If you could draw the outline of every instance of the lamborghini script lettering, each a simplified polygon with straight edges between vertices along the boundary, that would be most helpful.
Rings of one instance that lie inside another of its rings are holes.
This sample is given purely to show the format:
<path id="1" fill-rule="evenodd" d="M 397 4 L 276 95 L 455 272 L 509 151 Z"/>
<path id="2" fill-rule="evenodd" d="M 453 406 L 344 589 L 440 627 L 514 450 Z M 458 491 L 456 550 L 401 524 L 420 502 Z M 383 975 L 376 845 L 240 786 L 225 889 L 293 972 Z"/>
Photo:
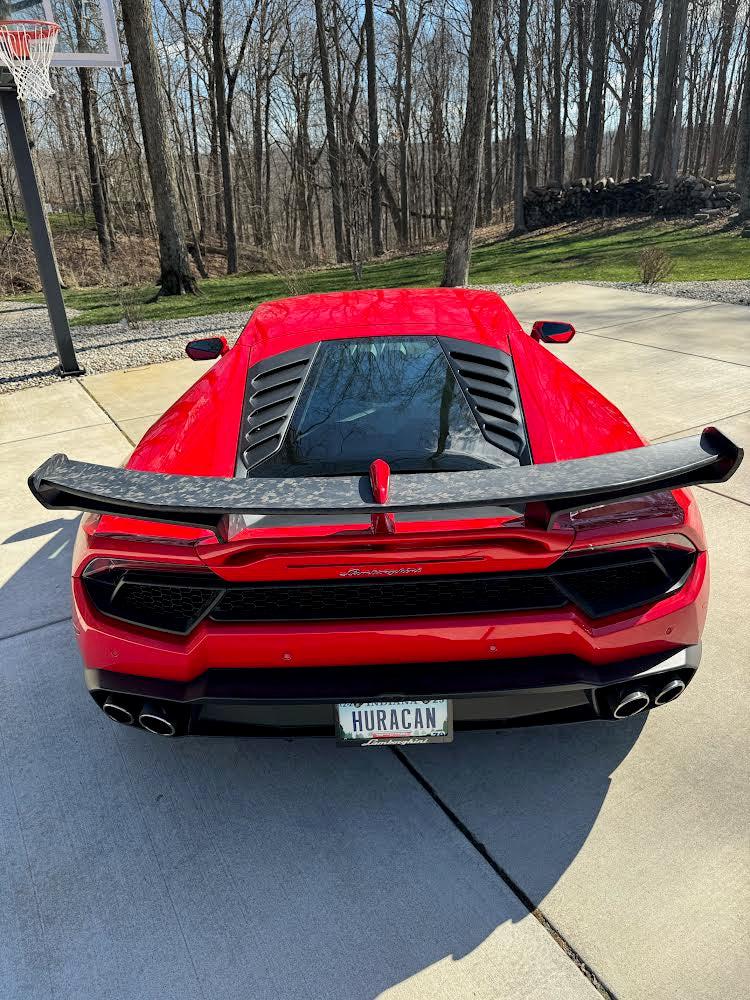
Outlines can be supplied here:
<path id="1" fill-rule="evenodd" d="M 375 577 L 388 577 L 412 575 L 416 575 L 422 573 L 422 567 L 402 567 L 390 569 L 362 569 L 355 567 L 339 574 L 341 578 Z"/>

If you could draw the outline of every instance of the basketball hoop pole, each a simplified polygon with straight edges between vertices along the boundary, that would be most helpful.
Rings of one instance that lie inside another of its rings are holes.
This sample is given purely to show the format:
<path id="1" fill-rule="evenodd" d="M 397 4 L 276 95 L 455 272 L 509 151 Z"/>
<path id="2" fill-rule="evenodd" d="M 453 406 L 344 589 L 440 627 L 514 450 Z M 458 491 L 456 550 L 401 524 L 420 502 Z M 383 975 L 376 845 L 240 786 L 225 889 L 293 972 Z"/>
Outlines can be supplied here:
<path id="1" fill-rule="evenodd" d="M 38 268 L 60 364 L 57 371 L 60 376 L 82 375 L 86 372 L 78 363 L 73 344 L 47 221 L 32 160 L 29 144 L 18 98 L 14 88 L 0 86 L 0 102 L 7 133 L 9 147 L 12 153 L 32 244 L 38 264 Z"/>

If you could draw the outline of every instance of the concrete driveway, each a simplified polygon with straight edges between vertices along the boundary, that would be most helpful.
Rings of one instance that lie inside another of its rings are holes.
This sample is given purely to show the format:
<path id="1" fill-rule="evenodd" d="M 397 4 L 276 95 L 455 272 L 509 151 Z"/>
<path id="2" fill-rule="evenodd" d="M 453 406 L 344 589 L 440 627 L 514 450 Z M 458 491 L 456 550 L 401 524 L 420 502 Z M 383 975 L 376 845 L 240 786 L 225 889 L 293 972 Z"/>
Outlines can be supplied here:
<path id="1" fill-rule="evenodd" d="M 750 461 L 730 484 L 697 492 L 712 548 L 713 587 L 703 666 L 685 696 L 673 707 L 624 723 L 554 727 L 458 737 L 453 745 L 415 749 L 407 755 L 340 751 L 322 741 L 164 741 L 109 723 L 84 692 L 69 619 L 67 581 L 76 518 L 42 511 L 29 496 L 24 479 L 40 461 L 58 450 L 80 459 L 117 464 L 166 405 L 194 380 L 201 368 L 187 360 L 17 392 L 0 398 L 0 845 L 0 994 L 10 1000 L 159 1000 L 437 998 L 574 998 L 613 996 L 626 1000 L 746 997 L 750 979 L 747 676 L 750 587 Z M 647 437 L 667 437 L 715 422 L 742 443 L 750 441 L 749 309 L 606 289 L 559 285 L 513 295 L 508 301 L 525 324 L 538 318 L 569 318 L 580 331 L 574 342 L 555 351 L 621 406 Z"/>

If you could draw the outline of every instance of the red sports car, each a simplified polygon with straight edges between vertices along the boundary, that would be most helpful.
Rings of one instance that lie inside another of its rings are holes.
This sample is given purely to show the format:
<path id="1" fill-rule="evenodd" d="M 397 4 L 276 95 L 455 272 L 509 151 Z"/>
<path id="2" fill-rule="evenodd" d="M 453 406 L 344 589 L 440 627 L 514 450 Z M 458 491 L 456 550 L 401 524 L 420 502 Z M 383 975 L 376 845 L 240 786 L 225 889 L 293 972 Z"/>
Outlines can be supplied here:
<path id="1" fill-rule="evenodd" d="M 354 292 L 293 298 L 259 306 L 231 351 L 221 337 L 192 342 L 190 357 L 221 357 L 149 430 L 124 468 L 109 468 L 52 456 L 29 478 L 32 491 L 46 508 L 85 510 L 72 563 L 74 622 L 91 697 L 112 719 L 160 734 L 335 734 L 341 742 L 367 746 L 450 740 L 454 731 L 532 722 L 622 718 L 675 700 L 698 667 L 708 592 L 708 559 L 697 504 L 685 487 L 729 479 L 743 453 L 714 427 L 692 437 L 648 446 L 618 409 L 545 347 L 573 337 L 570 324 L 541 320 L 527 335 L 502 299 L 490 292 L 446 289 Z"/>

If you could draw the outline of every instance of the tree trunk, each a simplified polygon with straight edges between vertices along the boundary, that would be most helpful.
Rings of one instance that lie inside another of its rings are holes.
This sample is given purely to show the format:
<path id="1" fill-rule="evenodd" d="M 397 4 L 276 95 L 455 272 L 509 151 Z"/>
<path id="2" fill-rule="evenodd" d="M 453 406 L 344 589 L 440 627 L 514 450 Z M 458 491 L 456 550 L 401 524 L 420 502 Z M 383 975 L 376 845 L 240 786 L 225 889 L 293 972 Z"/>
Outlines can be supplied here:
<path id="1" fill-rule="evenodd" d="M 708 159 L 706 171 L 708 176 L 713 178 L 717 176 L 721 151 L 721 147 L 725 124 L 727 84 L 727 71 L 737 12 L 737 0 L 723 0 L 721 14 L 720 54 L 717 77 L 717 86 L 712 125 Z"/>
<path id="2" fill-rule="evenodd" d="M 668 152 L 665 161 L 668 165 L 669 175 L 673 182 L 679 170 L 679 156 L 682 137 L 682 124 L 683 120 L 686 54 L 687 2 L 684 2 L 677 14 L 680 21 L 677 27 L 680 40 L 680 49 L 675 86 L 675 101 L 673 117 L 669 134 Z"/>
<path id="3" fill-rule="evenodd" d="M 332 91 L 323 5 L 323 0 L 315 0 L 316 27 L 321 66 L 321 78 L 324 100 L 330 183 L 331 187 L 332 209 L 336 258 L 338 263 L 344 262 L 345 258 L 340 175 L 340 152 L 335 127 L 335 115 Z"/>
<path id="4" fill-rule="evenodd" d="M 14 237 L 17 231 L 11 206 L 3 168 L 0 161 L 0 192 L 2 195 L 4 209 L 10 237 Z"/>
<path id="5" fill-rule="evenodd" d="M 561 186 L 563 179 L 563 159 L 561 117 L 561 99 L 562 81 L 561 77 L 562 47 L 562 0 L 553 0 L 552 75 L 552 95 L 550 106 L 548 131 L 550 135 L 550 165 L 548 174 L 550 182 Z"/>
<path id="6" fill-rule="evenodd" d="M 123 0 L 122 9 L 124 26 L 135 87 L 145 151 L 154 200 L 154 205 L 159 237 L 161 284 L 160 295 L 171 295 L 196 292 L 196 282 L 191 272 L 187 249 L 180 222 L 177 188 L 171 149 L 171 141 L 166 124 L 159 64 L 154 42 L 151 0 Z"/>
<path id="7" fill-rule="evenodd" d="M 663 55 L 660 59 L 660 72 L 655 113 L 651 139 L 650 157 L 651 169 L 657 179 L 664 177 L 671 167 L 671 162 L 667 157 L 675 113 L 674 109 L 681 52 L 684 41 L 685 10 L 688 0 L 665 0 L 665 14 L 662 20 L 662 33 L 667 32 L 667 38 Z"/>
<path id="8" fill-rule="evenodd" d="M 84 131 L 89 169 L 91 199 L 101 259 L 104 266 L 108 267 L 111 261 L 111 243 L 107 219 L 98 145 L 95 140 L 92 109 L 92 70 L 88 68 L 79 68 L 78 73 L 80 81 Z"/>
<path id="9" fill-rule="evenodd" d="M 740 111 L 737 152 L 737 187 L 741 197 L 739 208 L 740 218 L 750 222 L 750 30 L 746 35 L 746 52 L 742 102 Z"/>
<path id="10" fill-rule="evenodd" d="M 493 99 L 488 86 L 488 98 L 485 118 L 484 145 L 484 158 L 482 188 L 482 197 L 481 214 L 483 225 L 491 225 L 493 220 L 493 121 L 492 117 Z"/>
<path id="11" fill-rule="evenodd" d="M 372 251 L 375 256 L 380 256 L 383 252 L 381 225 L 382 208 L 381 204 L 379 134 L 377 91 L 375 32 L 374 19 L 374 0 L 365 0 L 365 15 L 368 104 L 369 132 L 369 165 L 370 207 L 370 224 Z"/>
<path id="12" fill-rule="evenodd" d="M 237 244 L 232 179 L 231 158 L 226 99 L 226 71 L 224 49 L 224 23 L 223 0 L 213 0 L 212 40 L 213 50 L 213 63 L 216 111 L 222 179 L 225 232 L 227 251 L 227 274 L 236 274 L 238 269 Z"/>
<path id="13" fill-rule="evenodd" d="M 619 120 L 613 144 L 610 165 L 610 173 L 617 181 L 621 181 L 625 168 L 625 143 L 627 116 L 632 88 L 632 82 L 633 65 L 632 60 L 627 63 L 619 109 Z"/>
<path id="14" fill-rule="evenodd" d="M 467 102 L 461 141 L 457 190 L 447 249 L 442 285 L 448 287 L 466 285 L 468 278 L 479 185 L 482 148 L 492 54 L 492 38 L 488 27 L 493 15 L 493 0 L 473 0 L 468 70 Z M 527 0 L 521 0 L 522 5 L 526 6 Z"/>
<path id="15" fill-rule="evenodd" d="M 599 150 L 608 49 L 608 0 L 596 0 L 594 15 L 594 33 L 592 55 L 592 72 L 589 103 L 589 112 L 585 146 L 584 173 L 593 179 L 597 172 L 597 163 Z"/>
<path id="16" fill-rule="evenodd" d="M 527 42 L 528 0 L 519 0 L 519 23 L 516 62 L 514 76 L 514 159 L 513 186 L 514 234 L 526 233 L 524 206 L 524 189 L 526 149 L 526 116 L 524 94 L 524 85 L 526 72 Z"/>
<path id="17" fill-rule="evenodd" d="M 201 240 L 205 238 L 206 218 L 206 210 L 202 176 L 200 166 L 200 150 L 199 146 L 193 78 L 189 40 L 190 36 L 187 22 L 188 0 L 180 0 L 181 25 L 183 34 L 183 47 L 188 88 L 188 100 L 190 116 L 191 147 L 192 165 L 196 194 L 199 223 L 199 235 Z"/>
<path id="18" fill-rule="evenodd" d="M 633 60 L 634 70 L 634 86 L 632 104 L 630 131 L 630 175 L 636 177 L 640 175 L 641 166 L 643 128 L 644 80 L 644 66 L 648 33 L 651 29 L 656 0 L 641 0 L 641 8 L 638 25 L 638 36 Z"/>
<path id="19" fill-rule="evenodd" d="M 105 167 L 104 142 L 96 90 L 94 87 L 91 93 L 91 108 L 96 150 L 98 160 L 105 219 L 110 245 L 114 247 L 116 243 L 115 233 L 112 218 L 111 198 L 107 172 Z"/>
<path id="20" fill-rule="evenodd" d="M 577 74 L 577 124 L 574 145 L 572 174 L 574 178 L 578 178 L 583 174 L 584 168 L 586 132 L 587 106 L 586 93 L 587 69 L 586 22 L 584 4 L 584 0 L 575 0 L 575 27 Z"/>

